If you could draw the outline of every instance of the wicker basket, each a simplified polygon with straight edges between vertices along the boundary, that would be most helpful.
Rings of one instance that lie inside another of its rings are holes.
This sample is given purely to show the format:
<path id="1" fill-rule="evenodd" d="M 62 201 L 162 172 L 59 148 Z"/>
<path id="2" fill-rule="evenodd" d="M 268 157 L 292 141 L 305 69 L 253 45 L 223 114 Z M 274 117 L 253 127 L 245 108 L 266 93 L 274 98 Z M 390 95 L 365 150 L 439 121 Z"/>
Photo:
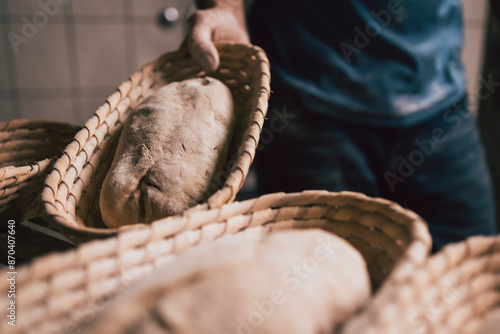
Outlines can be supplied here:
<path id="1" fill-rule="evenodd" d="M 0 124 L 0 228 L 7 226 L 7 220 L 12 219 L 22 221 L 40 216 L 41 210 L 40 194 L 44 179 L 54 158 L 59 155 L 70 142 L 80 128 L 68 124 L 43 121 L 14 120 Z"/>
<path id="2" fill-rule="evenodd" d="M 446 246 L 442 251 L 430 258 L 427 262 L 405 281 L 387 283 L 361 314 L 350 320 L 345 326 L 342 334 L 374 333 L 395 334 L 426 333 L 459 334 L 479 333 L 483 326 L 488 315 L 500 311 L 500 237 L 486 237 L 476 236 L 462 242 Z"/>
<path id="3" fill-rule="evenodd" d="M 89 120 L 54 165 L 54 169 L 46 180 L 42 196 L 48 220 L 66 236 L 78 243 L 84 241 L 116 234 L 119 229 L 107 229 L 102 220 L 99 209 L 99 192 L 104 178 L 109 170 L 124 122 L 130 111 L 159 88 L 167 83 L 205 75 L 189 54 L 183 50 L 166 54 L 146 65 L 118 88 L 96 112 L 94 116 Z M 238 122 L 234 131 L 232 146 L 230 150 L 225 179 L 221 182 L 219 190 L 209 197 L 207 203 L 199 205 L 197 209 L 215 208 L 232 201 L 241 187 L 253 160 L 267 108 L 270 89 L 269 63 L 264 53 L 259 47 L 240 44 L 222 44 L 218 46 L 221 62 L 220 69 L 210 75 L 223 81 L 230 89 L 234 99 L 236 118 Z"/>
<path id="4" fill-rule="evenodd" d="M 241 202 L 233 202 L 211 210 L 190 210 L 183 216 L 169 217 L 135 229 L 121 232 L 115 237 L 104 240 L 98 240 L 82 245 L 78 249 L 41 258 L 29 265 L 19 269 L 16 281 L 19 319 L 15 332 L 56 333 L 75 328 L 82 322 L 93 318 L 109 298 L 117 294 L 131 282 L 145 276 L 154 268 L 172 259 L 178 254 L 194 246 L 211 241 L 226 235 L 233 235 L 239 232 L 267 234 L 274 230 L 297 228 L 321 228 L 343 237 L 357 248 L 366 259 L 374 291 L 389 277 L 389 281 L 398 282 L 406 280 L 426 259 L 430 248 L 431 240 L 425 223 L 415 214 L 390 201 L 370 198 L 358 193 L 331 193 L 324 191 L 309 191 L 295 194 L 273 194 Z M 6 305 L 8 285 L 7 280 L 0 280 L 0 305 Z M 0 332 L 7 326 L 4 320 L 0 325 Z"/>

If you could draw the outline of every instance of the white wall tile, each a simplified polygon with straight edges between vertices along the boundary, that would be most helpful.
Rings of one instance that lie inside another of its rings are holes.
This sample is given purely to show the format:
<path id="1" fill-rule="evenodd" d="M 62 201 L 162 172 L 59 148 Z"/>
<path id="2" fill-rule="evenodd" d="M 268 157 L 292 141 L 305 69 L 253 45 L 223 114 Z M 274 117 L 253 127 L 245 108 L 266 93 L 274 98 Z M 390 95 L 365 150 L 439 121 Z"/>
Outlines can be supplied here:
<path id="1" fill-rule="evenodd" d="M 4 33 L 4 28 L 2 24 L 0 24 L 0 90 L 5 91 L 9 89 L 9 84 L 8 77 L 7 73 L 8 67 L 5 50 L 7 50 L 4 48 L 9 48 L 10 50 L 10 43 L 8 39 L 7 38 L 7 33 L 8 32 Z"/>
<path id="2" fill-rule="evenodd" d="M 3 122 L 11 120 L 17 118 L 13 110 L 12 105 L 10 100 L 8 100 L 0 99 L 0 122 Z"/>
<path id="3" fill-rule="evenodd" d="M 73 13 L 76 15 L 115 15 L 119 16 L 123 15 L 123 0 L 73 0 Z M 148 0 L 143 2 L 149 2 Z"/>
<path id="4" fill-rule="evenodd" d="M 52 88 L 60 88 L 70 86 L 70 79 L 68 71 L 68 60 L 65 35 L 64 26 L 60 25 L 49 25 L 39 28 L 38 33 L 28 40 L 27 44 L 20 44 L 16 54 L 11 48 L 14 57 L 18 88 L 23 89 Z M 21 33 L 21 26 L 16 24 L 11 26 L 12 30 L 16 33 Z"/>
<path id="5" fill-rule="evenodd" d="M 6 2 L 10 15 L 32 15 L 38 11 L 43 10 L 38 3 L 38 0 L 27 1 L 13 0 L 1 0 Z M 46 0 L 42 0 L 43 2 L 48 3 Z M 60 6 L 58 2 L 56 1 L 57 5 Z M 54 10 L 56 7 L 54 5 Z"/>
<path id="6" fill-rule="evenodd" d="M 182 30 L 182 26 L 179 25 L 165 29 L 159 27 L 154 25 L 135 26 L 135 37 L 137 69 L 138 69 L 146 63 L 155 59 L 164 53 L 178 49 L 183 39 Z"/>
<path id="7" fill-rule="evenodd" d="M 24 22 L 20 19 L 24 17 L 30 22 L 41 18 L 36 18 L 36 16 L 41 15 L 47 15 L 51 23 L 63 22 L 63 9 L 69 5 L 67 4 L 62 5 L 56 0 L 41 0 L 45 5 L 41 6 L 39 3 L 40 0 L 4 0 L 8 9 L 8 13 L 15 16 L 15 20 L 10 23 L 17 23 L 21 24 Z"/>
<path id="8" fill-rule="evenodd" d="M 21 111 L 21 117 L 33 120 L 38 119 L 42 119 L 52 121 L 63 122 L 75 124 L 75 122 L 72 107 L 71 99 L 67 98 L 63 98 L 59 99 L 36 99 L 22 100 L 20 101 Z"/>
<path id="9" fill-rule="evenodd" d="M 87 87 L 98 86 L 117 87 L 120 83 L 128 78 L 129 73 L 126 73 L 125 49 L 125 30 L 124 26 L 118 25 L 76 25 L 76 42 L 78 57 L 78 66 L 81 87 Z"/>

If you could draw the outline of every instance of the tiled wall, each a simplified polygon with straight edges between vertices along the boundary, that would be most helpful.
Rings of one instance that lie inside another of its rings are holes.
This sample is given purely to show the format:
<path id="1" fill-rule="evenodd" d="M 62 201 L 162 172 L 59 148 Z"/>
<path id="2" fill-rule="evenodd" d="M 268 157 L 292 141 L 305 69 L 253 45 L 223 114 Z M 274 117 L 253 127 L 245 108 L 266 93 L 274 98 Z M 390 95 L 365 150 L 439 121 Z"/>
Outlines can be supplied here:
<path id="1" fill-rule="evenodd" d="M 185 32 L 185 19 L 193 9 L 192 0 L 0 0 L 0 122 L 15 118 L 46 119 L 83 124 L 104 100 L 118 85 L 143 64 L 164 52 L 177 49 Z M 463 58 L 467 69 L 469 93 L 473 99 L 476 93 L 482 56 L 487 0 L 463 0 L 465 11 L 465 47 Z M 26 21 L 40 25 L 36 35 L 23 41 L 15 53 L 7 34 L 12 33 L 23 36 L 23 27 Z M 166 8 L 172 6 L 179 10 L 180 16 L 177 22 L 169 27 L 161 27 L 157 21 L 159 14 Z M 58 8 L 51 6 L 45 12 L 39 3 L 59 3 Z"/>
<path id="2" fill-rule="evenodd" d="M 0 0 L 0 77 L 0 122 L 14 118 L 45 119 L 83 124 L 121 82 L 145 63 L 165 52 L 177 49 L 185 33 L 185 18 L 193 9 L 192 0 L 6 0 Z M 179 13 L 179 19 L 168 27 L 157 22 L 161 13 L 168 7 L 175 7 Z M 40 3 L 52 4 L 44 9 Z M 34 27 L 38 31 L 29 30 L 28 26 Z"/>

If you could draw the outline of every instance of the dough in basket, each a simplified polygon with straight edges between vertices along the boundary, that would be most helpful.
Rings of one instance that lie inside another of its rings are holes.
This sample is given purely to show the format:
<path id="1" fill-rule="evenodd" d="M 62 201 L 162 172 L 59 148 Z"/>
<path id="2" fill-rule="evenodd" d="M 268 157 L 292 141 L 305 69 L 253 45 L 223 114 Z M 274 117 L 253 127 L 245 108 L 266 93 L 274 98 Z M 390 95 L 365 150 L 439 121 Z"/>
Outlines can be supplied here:
<path id="1" fill-rule="evenodd" d="M 157 219 L 180 213 L 186 209 L 204 201 L 220 186 L 220 172 L 225 168 L 233 123 L 233 105 L 231 93 L 223 83 L 210 77 L 192 79 L 171 83 L 163 87 L 145 100 L 129 117 L 124 126 L 111 167 L 103 183 L 99 199 L 102 218 L 107 227 L 117 227 L 128 224 L 149 223 Z M 217 175 L 219 180 L 213 179 Z"/>
<path id="2" fill-rule="evenodd" d="M 365 261 L 358 251 L 342 238 L 321 230 L 292 230 L 273 233 L 266 237 L 249 234 L 226 237 L 206 245 L 195 248 L 183 254 L 130 287 L 107 307 L 83 333 L 133 334 L 137 333 L 213 334 L 236 333 L 270 334 L 304 334 L 333 333 L 334 327 L 362 306 L 370 297 L 370 283 Z"/>

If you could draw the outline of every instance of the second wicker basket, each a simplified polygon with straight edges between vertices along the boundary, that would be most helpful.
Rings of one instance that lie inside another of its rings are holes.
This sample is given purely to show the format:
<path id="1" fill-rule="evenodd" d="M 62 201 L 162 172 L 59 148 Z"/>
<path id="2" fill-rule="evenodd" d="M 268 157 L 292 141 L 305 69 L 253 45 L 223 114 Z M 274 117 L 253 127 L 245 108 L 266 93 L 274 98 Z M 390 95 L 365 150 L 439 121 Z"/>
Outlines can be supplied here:
<path id="1" fill-rule="evenodd" d="M 338 235 L 345 239 L 358 249 L 366 261 L 374 292 L 378 287 L 407 281 L 426 260 L 431 246 L 430 236 L 425 223 L 419 216 L 387 200 L 370 198 L 358 193 L 331 193 L 324 191 L 309 191 L 295 194 L 276 193 L 241 202 L 233 202 L 211 210 L 191 210 L 183 216 L 169 217 L 130 231 L 122 231 L 115 237 L 104 240 L 98 240 L 79 246 L 78 249 L 48 256 L 38 259 L 28 266 L 19 268 L 16 282 L 18 299 L 22 301 L 17 311 L 21 316 L 14 333 L 55 333 L 68 329 L 76 330 L 82 321 L 92 319 L 110 297 L 115 296 L 132 282 L 143 277 L 167 261 L 175 260 L 176 255 L 198 245 L 238 233 L 259 233 L 264 235 L 276 230 L 291 229 L 320 228 Z M 4 280 L 0 282 L 0 304 L 7 302 L 8 281 Z M 5 321 L 0 323 L 0 332 L 7 326 Z"/>

